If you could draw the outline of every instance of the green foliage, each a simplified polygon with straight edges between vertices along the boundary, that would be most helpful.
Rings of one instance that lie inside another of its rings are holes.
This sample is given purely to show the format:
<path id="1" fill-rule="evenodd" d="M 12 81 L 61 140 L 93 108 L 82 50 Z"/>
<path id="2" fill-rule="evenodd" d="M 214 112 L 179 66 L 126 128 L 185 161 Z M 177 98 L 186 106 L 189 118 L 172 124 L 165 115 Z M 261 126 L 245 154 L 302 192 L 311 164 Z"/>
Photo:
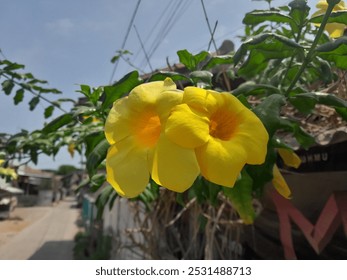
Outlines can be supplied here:
<path id="1" fill-rule="evenodd" d="M 59 175 L 66 175 L 78 170 L 75 166 L 71 165 L 60 165 L 57 170 L 56 173 Z"/>
<path id="2" fill-rule="evenodd" d="M 111 236 L 104 235 L 95 228 L 92 232 L 88 232 L 84 233 L 80 232 L 76 234 L 75 239 L 75 244 L 73 250 L 74 260 L 106 260 L 110 259 L 110 254 L 112 247 L 112 240 Z"/>
<path id="3" fill-rule="evenodd" d="M 342 69 L 347 70 L 347 62 L 346 58 L 347 54 L 347 38 L 346 36 L 338 39 L 334 41 L 326 43 L 318 47 L 317 47 L 316 51 L 318 52 L 319 57 L 320 57 L 326 60 L 334 63 L 338 68 Z M 347 13 L 345 16 L 347 17 Z"/>
<path id="4" fill-rule="evenodd" d="M 0 60 L 0 78 L 2 91 L 7 95 L 11 95 L 14 91 L 15 93 L 13 98 L 14 102 L 14 105 L 18 105 L 20 103 L 24 100 L 24 95 L 29 94 L 33 95 L 32 99 L 29 102 L 29 109 L 33 111 L 42 99 L 54 106 L 57 106 L 43 95 L 50 94 L 60 94 L 61 92 L 54 88 L 50 88 L 43 86 L 48 83 L 44 80 L 37 79 L 33 74 L 29 73 L 23 73 L 20 71 L 24 69 L 24 65 L 9 61 L 10 60 Z M 53 109 L 49 109 L 44 115 L 46 118 L 51 116 L 51 113 L 48 113 Z"/>
<path id="5" fill-rule="evenodd" d="M 255 212 L 252 204 L 253 200 L 253 181 L 252 177 L 248 175 L 246 171 L 243 171 L 240 179 L 236 182 L 234 187 L 230 188 L 224 187 L 223 190 L 224 194 L 229 198 L 233 206 L 243 220 L 247 224 L 252 224 L 254 220 L 255 216 Z"/>

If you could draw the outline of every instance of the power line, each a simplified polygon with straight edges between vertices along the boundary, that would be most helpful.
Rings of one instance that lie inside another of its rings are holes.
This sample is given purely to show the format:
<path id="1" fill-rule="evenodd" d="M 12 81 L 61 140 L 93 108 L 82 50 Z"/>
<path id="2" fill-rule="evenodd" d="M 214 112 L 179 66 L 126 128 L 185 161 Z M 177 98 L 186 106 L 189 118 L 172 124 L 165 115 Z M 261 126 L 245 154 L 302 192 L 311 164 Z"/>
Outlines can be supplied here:
<path id="1" fill-rule="evenodd" d="M 214 38 L 214 33 L 215 29 L 213 32 L 211 26 L 209 22 L 208 16 L 205 8 L 204 2 L 205 1 L 201 0 L 201 2 L 203 10 L 205 17 L 208 27 L 211 37 L 211 41 L 213 44 L 215 48 L 216 53 L 217 52 L 217 48 Z"/>
<path id="2" fill-rule="evenodd" d="M 175 2 L 170 0 L 163 10 L 158 14 L 160 15 L 158 19 L 152 27 L 150 31 L 148 36 L 146 36 L 146 38 L 144 42 L 144 45 L 146 45 L 148 41 L 152 36 L 153 35 L 156 28 L 160 26 L 160 23 L 166 14 L 166 13 L 170 13 L 171 10 L 174 10 L 169 7 Z M 133 59 L 136 60 L 141 50 L 141 48 L 139 48 L 135 55 L 134 57 L 133 55 Z"/>
<path id="3" fill-rule="evenodd" d="M 174 9 L 174 11 L 172 14 L 163 26 L 159 32 L 159 33 L 156 38 L 153 42 L 151 46 L 151 48 L 149 52 L 149 58 L 151 58 L 152 57 L 154 53 L 160 45 L 176 23 L 177 23 L 179 18 L 184 14 L 184 11 L 186 11 L 188 6 L 192 1 L 186 0 L 188 1 L 183 2 L 183 0 L 179 1 Z"/>
<path id="4" fill-rule="evenodd" d="M 146 51 L 144 45 L 142 41 L 139 33 L 136 27 L 136 25 L 134 25 L 134 28 L 137 36 L 141 45 L 141 47 L 144 53 L 148 64 L 151 70 L 152 73 L 153 71 L 153 70 L 152 66 L 150 62 L 150 60 Z"/>
<path id="5" fill-rule="evenodd" d="M 122 51 L 124 49 L 126 42 L 130 32 L 132 26 L 137 12 L 140 4 L 141 2 L 141 0 L 138 0 L 138 1 L 134 10 L 133 14 L 129 23 L 129 25 L 125 36 L 121 47 Z M 111 84 L 117 68 L 119 63 L 119 59 L 117 60 L 116 61 L 113 70 L 109 83 Z"/>

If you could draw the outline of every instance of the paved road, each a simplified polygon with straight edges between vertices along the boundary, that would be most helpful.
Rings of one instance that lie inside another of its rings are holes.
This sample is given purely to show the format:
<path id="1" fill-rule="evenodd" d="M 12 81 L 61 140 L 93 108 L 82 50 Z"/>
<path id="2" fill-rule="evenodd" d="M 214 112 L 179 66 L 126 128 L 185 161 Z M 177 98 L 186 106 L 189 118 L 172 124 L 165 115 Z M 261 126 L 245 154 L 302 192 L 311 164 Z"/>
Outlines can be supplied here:
<path id="1" fill-rule="evenodd" d="M 31 259 L 34 260 L 73 260 L 73 254 L 72 252 L 74 244 L 73 238 L 79 229 L 78 227 L 79 209 L 75 208 L 75 199 L 68 197 L 55 206 L 51 207 L 47 207 L 45 212 L 42 217 L 24 229 L 10 239 L 7 243 L 0 246 L 0 259 L 19 260 Z"/>

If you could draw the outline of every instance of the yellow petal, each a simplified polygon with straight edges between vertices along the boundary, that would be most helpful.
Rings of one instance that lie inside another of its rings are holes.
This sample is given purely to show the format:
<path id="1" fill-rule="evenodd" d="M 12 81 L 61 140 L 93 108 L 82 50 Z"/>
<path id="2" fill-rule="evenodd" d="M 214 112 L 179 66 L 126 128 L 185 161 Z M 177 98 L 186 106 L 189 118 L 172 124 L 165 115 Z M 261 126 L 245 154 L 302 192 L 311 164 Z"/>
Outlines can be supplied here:
<path id="1" fill-rule="evenodd" d="M 276 164 L 275 164 L 273 168 L 273 176 L 272 183 L 275 188 L 282 196 L 286 198 L 290 198 L 291 194 L 291 192 L 286 182 L 278 168 Z"/>
<path id="2" fill-rule="evenodd" d="M 290 167 L 297 168 L 299 167 L 301 163 L 301 159 L 291 150 L 282 148 L 279 148 L 278 151 L 279 154 L 283 160 L 286 165 Z"/>
<path id="3" fill-rule="evenodd" d="M 226 187 L 233 187 L 235 182 L 247 160 L 247 156 L 246 152 L 243 147 L 237 143 L 230 141 L 223 141 L 215 138 L 211 138 L 205 145 L 196 149 L 196 153 L 199 164 L 201 170 L 201 174 L 209 181 Z"/>
<path id="4" fill-rule="evenodd" d="M 260 164 L 264 163 L 266 157 L 267 151 L 267 145 L 269 137 L 267 132 L 263 124 L 260 120 L 254 113 L 247 109 L 244 109 L 237 117 L 239 120 L 239 125 L 236 132 L 231 140 L 239 143 L 239 145 L 243 145 L 247 152 L 247 164 Z"/>
<path id="5" fill-rule="evenodd" d="M 6 161 L 2 159 L 1 159 L 0 160 L 0 166 Z"/>
<path id="6" fill-rule="evenodd" d="M 133 139 L 127 138 L 119 142 L 109 148 L 106 159 L 107 180 L 120 195 L 131 198 L 136 196 L 143 192 L 149 181 L 149 173 L 147 159 L 147 150 L 135 148 L 133 143 Z"/>
<path id="7" fill-rule="evenodd" d="M 326 23 L 325 30 L 330 34 L 328 35 L 332 38 L 338 38 L 343 36 L 344 32 L 346 26 L 344 24 L 334 23 L 328 23 L 327 25 Z"/>
<path id="8" fill-rule="evenodd" d="M 171 114 L 166 123 L 165 132 L 166 136 L 172 141 L 177 144 L 185 148 L 195 148 L 200 146 L 207 142 L 209 138 L 209 119 L 201 115 L 198 111 L 194 112 L 192 110 L 187 104 L 180 104 L 182 105 L 175 106 Z"/>
<path id="9" fill-rule="evenodd" d="M 316 5 L 317 8 L 323 10 L 323 13 L 327 10 L 328 4 L 326 0 L 320 0 Z"/>
<path id="10" fill-rule="evenodd" d="M 71 157 L 73 158 L 74 157 L 75 145 L 74 143 L 70 143 L 68 146 L 68 152 L 69 152 Z"/>
<path id="11" fill-rule="evenodd" d="M 333 10 L 336 11 L 342 10 L 346 10 L 347 8 L 344 2 L 345 1 L 341 1 L 336 5 L 335 6 Z"/>
<path id="12" fill-rule="evenodd" d="M 121 140 L 131 135 L 130 124 L 131 117 L 131 113 L 128 106 L 128 96 L 117 100 L 113 105 L 112 109 L 110 111 L 105 123 L 105 127 L 104 129 L 106 138 L 108 142 L 112 145 Z"/>
<path id="13" fill-rule="evenodd" d="M 183 91 L 177 90 L 166 90 L 161 93 L 158 97 L 156 103 L 156 111 L 160 117 L 161 121 L 162 124 L 165 125 L 165 123 L 169 116 L 173 107 L 182 103 L 183 95 Z"/>
<path id="14" fill-rule="evenodd" d="M 186 87 L 184 90 L 183 99 L 183 103 L 187 104 L 192 108 L 208 115 L 212 112 L 214 108 L 218 107 L 218 100 L 217 100 L 215 95 L 211 93 L 214 91 L 208 91 L 204 89 L 195 87 Z M 218 92 L 215 93 L 218 94 Z"/>
<path id="15" fill-rule="evenodd" d="M 166 78 L 164 81 L 160 81 L 145 83 L 140 85 L 136 87 L 130 92 L 129 97 L 129 106 L 135 110 L 141 111 L 145 108 L 152 105 L 154 107 L 158 99 L 162 92 L 166 91 L 170 91 L 176 90 L 176 86 L 174 82 L 170 78 Z"/>
<path id="16" fill-rule="evenodd" d="M 166 188 L 176 192 L 182 192 L 191 187 L 200 171 L 196 158 L 194 150 L 190 149 L 186 149 L 179 146 L 170 141 L 165 135 L 161 135 L 157 145 L 150 157 L 151 173 L 152 179 L 158 184 Z"/>

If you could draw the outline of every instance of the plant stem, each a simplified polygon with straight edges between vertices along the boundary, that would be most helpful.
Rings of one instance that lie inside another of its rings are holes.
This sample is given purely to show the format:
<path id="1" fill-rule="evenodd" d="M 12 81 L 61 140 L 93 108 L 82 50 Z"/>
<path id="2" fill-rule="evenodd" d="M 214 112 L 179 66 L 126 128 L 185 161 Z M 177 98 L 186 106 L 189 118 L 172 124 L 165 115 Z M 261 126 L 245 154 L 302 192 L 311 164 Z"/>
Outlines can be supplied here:
<path id="1" fill-rule="evenodd" d="M 324 29 L 331 13 L 335 5 L 336 4 L 329 4 L 327 8 L 327 10 L 325 14 L 316 36 L 307 55 L 306 56 L 304 61 L 296 75 L 292 81 L 286 92 L 287 96 L 291 91 L 301 76 L 307 66 L 311 60 L 316 48 L 320 38 L 324 31 Z"/>

